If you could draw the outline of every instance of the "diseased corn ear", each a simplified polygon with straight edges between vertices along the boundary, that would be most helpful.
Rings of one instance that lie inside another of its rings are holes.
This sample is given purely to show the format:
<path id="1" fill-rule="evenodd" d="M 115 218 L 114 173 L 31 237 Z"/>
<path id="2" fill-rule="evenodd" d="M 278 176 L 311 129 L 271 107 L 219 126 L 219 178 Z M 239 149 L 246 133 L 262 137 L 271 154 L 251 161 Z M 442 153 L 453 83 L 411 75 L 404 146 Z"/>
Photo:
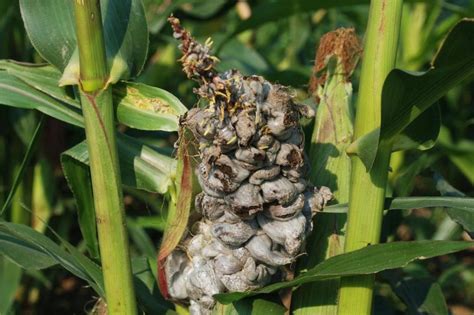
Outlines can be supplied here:
<path id="1" fill-rule="evenodd" d="M 286 87 L 273 84 L 258 76 L 244 76 L 234 69 L 219 74 L 213 67 L 218 59 L 210 55 L 210 41 L 204 45 L 198 44 L 181 26 L 178 19 L 172 17 L 168 20 L 172 25 L 175 37 L 181 40 L 183 70 L 188 77 L 199 82 L 201 86 L 195 91 L 207 106 L 190 110 L 180 123 L 192 132 L 199 147 L 200 162 L 194 169 L 202 191 L 194 200 L 195 207 L 200 217 L 197 223 L 188 225 L 191 233 L 184 235 L 178 247 L 170 254 L 168 245 L 166 260 L 160 260 L 161 279 L 166 279 L 166 288 L 162 288 L 169 298 L 188 304 L 192 315 L 210 314 L 215 302 L 212 296 L 216 293 L 253 290 L 284 279 L 287 265 L 293 263 L 304 249 L 305 240 L 312 229 L 312 216 L 323 208 L 332 197 L 329 189 L 313 187 L 304 177 L 310 172 L 304 148 L 304 136 L 299 123 L 301 115 L 311 117 L 315 113 L 308 108 L 295 103 L 291 91 Z"/>

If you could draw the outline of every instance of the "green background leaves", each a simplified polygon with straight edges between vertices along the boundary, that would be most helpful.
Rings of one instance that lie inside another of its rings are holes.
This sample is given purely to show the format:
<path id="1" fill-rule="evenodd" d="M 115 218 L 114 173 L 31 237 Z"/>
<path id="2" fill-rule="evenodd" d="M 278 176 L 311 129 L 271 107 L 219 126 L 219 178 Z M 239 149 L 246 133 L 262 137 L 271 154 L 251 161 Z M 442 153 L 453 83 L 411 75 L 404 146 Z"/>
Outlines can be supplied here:
<path id="1" fill-rule="evenodd" d="M 35 1 L 21 0 L 20 4 L 23 20 L 28 34 L 33 45 L 43 58 L 59 69 L 63 73 L 59 85 L 67 85 L 78 84 L 79 72 L 79 59 L 74 24 L 73 1 L 53 0 Z M 110 76 L 108 83 L 115 83 L 119 80 L 137 76 L 142 69 L 146 58 L 148 43 L 148 34 L 144 11 L 141 1 L 137 0 L 123 0 L 119 1 L 101 0 L 102 18 L 104 28 L 106 52 Z"/>
<path id="2" fill-rule="evenodd" d="M 468 52 L 467 47 L 474 47 L 474 20 L 464 19 L 456 25 L 445 40 L 432 64 L 432 69 L 422 73 L 407 72 L 397 69 L 391 71 L 385 81 L 382 96 L 382 121 L 380 130 L 376 129 L 355 141 L 348 149 L 348 153 L 356 154 L 360 157 L 367 169 L 371 169 L 378 151 L 381 142 L 393 143 L 400 132 L 407 131 L 412 135 L 422 135 L 421 139 L 414 139 L 414 143 L 418 145 L 437 138 L 439 127 L 435 126 L 439 123 L 435 111 L 427 112 L 430 106 L 455 86 L 474 75 L 474 54 Z M 414 126 L 410 125 L 419 117 Z"/>

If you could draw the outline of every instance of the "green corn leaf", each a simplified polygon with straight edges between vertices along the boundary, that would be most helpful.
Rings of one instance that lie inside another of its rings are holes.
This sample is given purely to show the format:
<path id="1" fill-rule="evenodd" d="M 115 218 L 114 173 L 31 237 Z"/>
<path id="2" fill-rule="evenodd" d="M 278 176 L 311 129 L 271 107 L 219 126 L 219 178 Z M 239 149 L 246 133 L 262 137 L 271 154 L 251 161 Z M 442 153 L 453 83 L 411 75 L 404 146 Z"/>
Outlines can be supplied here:
<path id="1" fill-rule="evenodd" d="M 392 288 L 399 298 L 400 297 L 407 307 L 407 314 L 419 314 L 442 315 L 447 315 L 449 314 L 447 305 L 440 285 L 428 278 L 406 278 L 391 284 Z"/>
<path id="2" fill-rule="evenodd" d="M 33 155 L 34 149 L 35 149 L 43 123 L 43 116 L 38 123 L 36 128 L 31 138 L 27 148 L 26 152 L 22 161 L 19 169 L 16 175 L 13 183 L 10 189 L 7 197 L 5 201 L 0 210 L 0 215 L 2 215 L 9 206 L 14 196 L 17 189 L 23 178 L 24 173 Z"/>
<path id="3" fill-rule="evenodd" d="M 474 152 L 470 153 L 458 154 L 449 154 L 448 157 L 452 163 L 456 166 L 469 181 L 473 186 L 474 184 L 474 167 L 473 163 L 474 159 Z"/>
<path id="4" fill-rule="evenodd" d="M 441 125 L 441 117 L 439 105 L 437 104 L 430 107 L 413 121 L 407 127 L 394 137 L 392 151 L 400 151 L 414 149 L 423 150 L 427 150 L 433 147 L 435 144 L 439 134 Z"/>
<path id="5" fill-rule="evenodd" d="M 79 60 L 74 23 L 73 1 L 53 0 L 36 1 L 20 0 L 20 6 L 23 20 L 29 37 L 33 45 L 43 58 L 56 67 L 63 73 L 59 85 L 67 85 L 78 84 L 79 72 Z M 145 16 L 141 0 L 125 0 L 121 1 L 101 0 L 100 4 L 102 9 L 102 18 L 108 66 L 110 73 L 108 83 L 114 83 L 121 79 L 127 79 L 138 75 L 142 69 L 146 59 L 148 43 L 148 34 Z"/>
<path id="6" fill-rule="evenodd" d="M 161 215 L 158 215 L 154 216 L 140 216 L 135 218 L 134 221 L 134 225 L 135 223 L 138 227 L 145 228 L 156 229 L 154 230 L 162 231 L 164 230 L 166 225 L 166 221 L 164 217 Z"/>
<path id="7" fill-rule="evenodd" d="M 214 296 L 218 301 L 224 304 L 228 304 L 246 297 L 262 293 L 269 293 L 280 289 L 294 286 L 310 282 L 335 278 L 343 276 L 365 275 L 372 274 L 385 270 L 403 267 L 414 260 L 421 259 L 426 259 L 437 256 L 442 255 L 474 247 L 472 242 L 452 241 L 414 241 L 410 242 L 397 242 L 382 244 L 370 245 L 362 249 L 332 257 L 319 264 L 291 281 L 272 284 L 262 289 L 249 292 L 237 292 L 225 294 L 218 294 Z"/>
<path id="8" fill-rule="evenodd" d="M 145 145 L 139 141 L 125 135 L 119 134 L 117 139 L 122 180 L 124 185 L 148 191 L 162 194 L 166 194 L 175 177 L 176 167 L 176 160 L 161 153 L 157 150 Z M 79 163 L 85 167 L 89 166 L 89 160 L 86 142 L 81 143 L 63 153 L 63 159 L 72 159 Z"/>
<path id="9" fill-rule="evenodd" d="M 43 269 L 54 265 L 59 264 L 72 273 L 85 281 L 98 293 L 103 296 L 103 288 L 100 267 L 83 255 L 76 251 L 71 252 L 72 246 L 63 240 L 61 242 L 68 250 L 63 248 L 42 234 L 25 225 L 4 222 L 0 222 L 0 237 L 3 244 L 0 248 L 1 253 L 25 269 Z"/>
<path id="10" fill-rule="evenodd" d="M 61 75 L 61 73 L 51 65 L 41 64 L 35 64 L 18 62 L 11 60 L 0 60 L 0 69 L 21 80 L 35 89 L 51 96 L 55 99 L 77 108 L 80 108 L 80 104 L 79 100 L 68 94 L 66 88 L 58 86 Z"/>
<path id="11" fill-rule="evenodd" d="M 121 83 L 115 86 L 113 91 L 114 97 L 114 103 L 118 104 L 117 109 L 117 119 L 122 123 L 133 128 L 145 130 L 177 131 L 179 126 L 179 116 L 185 113 L 187 109 L 174 95 L 162 89 L 142 84 L 128 82 L 126 83 Z"/>
<path id="12" fill-rule="evenodd" d="M 99 252 L 96 226 L 95 215 L 95 209 L 93 199 L 93 193 L 91 183 L 91 176 L 89 167 L 83 163 L 79 159 L 73 158 L 74 154 L 80 154 L 75 150 L 78 146 L 75 147 L 61 154 L 61 163 L 64 175 L 73 194 L 77 207 L 79 226 L 89 252 L 92 257 L 97 258 L 99 257 Z M 87 146 L 80 146 L 84 149 Z"/>
<path id="13" fill-rule="evenodd" d="M 46 253 L 38 246 L 30 242 L 25 241 L 22 239 L 13 237 L 7 233 L 0 231 L 0 253 L 4 256 L 15 262 L 19 266 L 26 269 L 42 269 L 50 267 L 58 263 L 57 261 Z"/>
<path id="14" fill-rule="evenodd" d="M 462 197 L 454 197 L 444 196 L 440 197 L 426 196 L 420 196 L 416 197 L 406 197 L 386 198 L 384 209 L 389 210 L 401 210 L 405 209 L 428 208 L 440 207 L 461 209 L 462 211 L 474 212 L 474 198 Z M 322 213 L 347 213 L 348 208 L 348 204 L 337 204 L 335 205 L 327 206 Z"/>
<path id="15" fill-rule="evenodd" d="M 36 109 L 50 116 L 76 126 L 83 127 L 83 121 L 80 109 L 80 103 L 78 99 L 68 94 L 66 89 L 58 86 L 61 75 L 59 71 L 50 66 L 20 63 L 11 61 L 0 60 L 0 104 L 21 108 Z M 178 131 L 179 116 L 184 114 L 188 110 L 175 96 L 164 90 L 143 84 L 128 82 L 122 82 L 113 86 L 114 101 L 116 105 L 116 114 L 119 122 L 136 129 L 149 130 Z"/>
<path id="16" fill-rule="evenodd" d="M 369 4 L 369 0 L 330 0 L 314 1 L 296 0 L 292 1 L 278 0 L 272 1 L 265 1 L 261 3 L 253 8 L 251 17 L 239 23 L 236 28 L 226 39 L 228 39 L 246 30 L 253 29 L 272 21 L 279 21 L 299 13 L 305 13 L 322 9 L 327 9 L 342 6 L 350 6 L 358 4 Z"/>
<path id="17" fill-rule="evenodd" d="M 135 220 L 131 218 L 127 218 L 127 227 L 129 235 L 133 243 L 137 250 L 141 255 L 145 255 L 149 259 L 155 261 L 154 265 L 156 265 L 156 248 L 152 241 L 150 237 L 147 233 L 144 228 L 135 223 Z"/>
<path id="18" fill-rule="evenodd" d="M 441 130 L 438 143 L 441 148 L 448 156 L 450 160 L 462 173 L 469 181 L 472 184 L 474 184 L 474 163 L 471 162 L 474 161 L 474 142 L 467 139 L 463 139 L 455 143 L 452 139 L 451 135 L 449 131 L 445 126 Z"/>
<path id="19" fill-rule="evenodd" d="M 157 289 L 156 278 L 155 274 L 153 272 L 156 265 L 156 261 L 154 262 L 144 257 L 136 257 L 132 259 L 132 268 L 134 275 L 134 283 L 138 301 L 139 307 L 147 314 L 155 314 L 174 315 L 177 313 L 172 310 L 172 304 L 164 300 Z"/>
<path id="20" fill-rule="evenodd" d="M 393 184 L 395 192 L 399 196 L 409 196 L 414 188 L 415 182 L 414 180 L 416 176 L 436 162 L 440 157 L 438 154 L 429 154 L 429 152 L 424 152 L 415 156 L 417 157 L 409 163 L 405 163 L 394 175 L 393 180 L 394 184 Z"/>
<path id="21" fill-rule="evenodd" d="M 474 56 L 468 48 L 474 46 L 474 20 L 463 19 L 453 28 L 444 41 L 433 62 L 431 69 L 423 73 L 407 72 L 396 69 L 390 72 L 385 81 L 382 96 L 382 118 L 381 129 L 376 129 L 357 140 L 348 148 L 347 152 L 359 156 L 367 169 L 371 169 L 381 142 L 394 143 L 401 132 L 409 130 L 411 135 L 419 134 L 423 136 L 426 125 L 431 125 L 430 129 L 437 129 L 433 125 L 436 121 L 421 118 L 432 105 L 452 88 L 466 79 L 471 78 L 474 74 Z M 412 125 L 416 119 L 417 123 Z"/>
<path id="22" fill-rule="evenodd" d="M 329 9 L 339 7 L 359 5 L 367 5 L 371 2 L 368 0 L 321 0 L 317 1 L 295 0 L 291 1 L 281 0 L 274 0 L 272 1 L 263 1 L 254 7 L 252 9 L 252 15 L 247 19 L 240 22 L 230 34 L 226 36 L 220 44 L 219 49 L 228 40 L 238 34 L 247 30 L 253 30 L 267 23 L 272 22 L 279 21 L 297 14 L 302 14 L 316 11 L 322 9 Z M 416 2 L 422 0 L 409 0 L 406 2 Z"/>
<path id="23" fill-rule="evenodd" d="M 273 300 L 265 298 L 259 298 L 251 297 L 249 298 L 240 300 L 228 305 L 217 304 L 212 313 L 212 315 L 259 315 L 263 314 L 270 315 L 283 315 L 287 313 L 287 310 L 280 302 L 275 299 Z"/>
<path id="24" fill-rule="evenodd" d="M 464 207 L 453 207 L 447 209 L 447 213 L 450 218 L 457 223 L 463 227 L 465 231 L 466 231 L 472 235 L 474 235 L 474 210 Z M 435 174 L 434 179 L 436 184 L 436 188 L 442 195 L 446 196 L 462 198 L 465 197 L 465 194 L 455 188 L 448 183 L 441 175 Z"/>
<path id="25" fill-rule="evenodd" d="M 100 296 L 104 297 L 104 292 L 102 274 L 100 267 L 67 242 L 59 237 L 54 231 L 52 231 L 59 239 L 61 246 L 57 244 L 42 234 L 25 225 L 16 224 L 0 221 L 0 254 L 6 257 L 22 268 L 35 270 L 47 268 L 59 264 L 73 274 L 87 282 Z M 140 302 L 141 307 L 149 313 L 154 314 L 163 314 L 168 311 L 169 305 L 158 295 L 153 274 L 148 263 L 146 268 L 142 268 L 144 264 L 134 264 L 134 282 L 137 292 L 137 298 Z M 3 270 L 3 266 L 0 262 L 0 274 Z M 5 296 L 0 295 L 0 300 Z M 166 314 L 174 314 L 172 311 Z"/>
<path id="26" fill-rule="evenodd" d="M 182 5 L 189 3 L 195 2 L 198 0 L 175 0 L 170 2 L 165 6 L 161 7 L 158 9 L 153 9 L 154 5 L 155 5 L 154 0 L 149 1 L 145 1 L 145 5 L 147 8 L 146 12 L 149 26 L 150 33 L 155 34 L 159 32 L 167 22 L 167 18 Z"/>
<path id="27" fill-rule="evenodd" d="M 166 194 L 172 184 L 176 167 L 176 160 L 164 155 L 132 138 L 120 134 L 117 139 L 118 143 L 119 158 L 123 183 L 125 185 L 152 192 L 156 192 L 162 194 Z M 78 210 L 79 224 L 80 228 L 90 254 L 94 257 L 99 256 L 95 217 L 95 209 L 93 201 L 93 194 L 91 183 L 87 145 L 85 141 L 62 153 L 61 158 L 61 162 L 65 176 L 70 188 L 74 195 Z"/>
<path id="28" fill-rule="evenodd" d="M 83 127 L 83 119 L 78 109 L 75 108 L 54 98 L 49 95 L 34 88 L 23 81 L 19 78 L 5 71 L 0 71 L 0 104 L 18 108 L 31 109 L 35 109 L 47 115 L 78 127 Z"/>
<path id="29" fill-rule="evenodd" d="M 0 314 L 10 314 L 10 309 L 14 301 L 16 293 L 21 281 L 22 271 L 20 267 L 9 260 L 5 256 L 0 256 Z M 0 244 L 2 243 L 0 240 Z"/>

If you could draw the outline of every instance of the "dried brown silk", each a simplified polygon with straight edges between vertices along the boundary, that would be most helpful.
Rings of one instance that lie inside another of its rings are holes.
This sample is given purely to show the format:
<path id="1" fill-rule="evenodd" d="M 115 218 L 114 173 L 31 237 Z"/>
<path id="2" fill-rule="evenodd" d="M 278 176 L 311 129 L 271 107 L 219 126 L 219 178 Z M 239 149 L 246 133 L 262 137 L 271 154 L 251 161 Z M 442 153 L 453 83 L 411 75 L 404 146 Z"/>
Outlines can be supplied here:
<path id="1" fill-rule="evenodd" d="M 210 314 L 215 302 L 212 296 L 216 293 L 253 290 L 284 278 L 284 267 L 294 261 L 304 248 L 304 240 L 312 229 L 312 216 L 323 208 L 332 195 L 327 187 L 317 189 L 305 180 L 309 166 L 304 150 L 304 136 L 299 124 L 300 115 L 309 117 L 315 114 L 309 108 L 295 103 L 289 89 L 269 82 L 259 76 L 244 76 L 234 69 L 219 74 L 213 69 L 217 59 L 209 54 L 210 42 L 203 45 L 197 42 L 181 26 L 178 19 L 171 16 L 169 20 L 174 30 L 174 37 L 181 40 L 183 70 L 189 78 L 196 80 L 201 84 L 194 92 L 209 105 L 204 108 L 193 108 L 181 120 L 183 125 L 191 130 L 199 144 L 200 160 L 196 173 L 203 191 L 195 198 L 195 207 L 201 216 L 175 250 L 167 257 L 164 268 L 168 295 L 174 300 L 189 304 L 191 315 Z"/>

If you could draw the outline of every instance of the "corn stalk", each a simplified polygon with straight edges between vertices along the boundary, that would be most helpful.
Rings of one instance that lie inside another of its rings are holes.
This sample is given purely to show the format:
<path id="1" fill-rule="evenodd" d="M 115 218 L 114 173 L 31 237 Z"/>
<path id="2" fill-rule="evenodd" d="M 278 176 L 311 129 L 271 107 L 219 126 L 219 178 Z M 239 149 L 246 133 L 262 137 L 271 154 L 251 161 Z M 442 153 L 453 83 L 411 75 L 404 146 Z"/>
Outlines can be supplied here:
<path id="1" fill-rule="evenodd" d="M 356 115 L 354 133 L 354 140 L 380 127 L 381 119 L 381 99 L 383 83 L 389 72 L 393 69 L 395 64 L 398 41 L 402 8 L 402 0 L 373 0 L 370 6 L 368 25 L 366 34 L 359 93 L 356 109 Z M 352 158 L 351 182 L 347 232 L 346 235 L 345 252 L 353 251 L 379 242 L 381 229 L 384 203 L 391 149 L 391 144 L 381 142 L 376 159 L 372 168 L 368 171 L 358 156 Z M 341 285 L 338 314 L 370 314 L 371 310 L 374 279 L 373 275 L 346 277 L 341 280 Z"/>
<path id="2" fill-rule="evenodd" d="M 76 32 L 79 50 L 80 66 L 80 93 L 89 155 L 97 225 L 107 305 L 109 314 L 137 314 L 134 289 L 132 279 L 129 250 L 121 188 L 121 181 L 116 144 L 112 95 L 111 89 L 106 86 L 108 75 L 100 6 L 99 0 L 75 0 L 75 9 Z"/>
<path id="3" fill-rule="evenodd" d="M 341 28 L 326 34 L 321 38 L 316 56 L 312 79 L 310 85 L 314 97 L 319 103 L 317 110 L 315 124 L 311 140 L 309 155 L 312 165 L 310 176 L 311 182 L 318 186 L 324 185 L 330 188 L 334 195 L 334 199 L 339 203 L 347 203 L 349 198 L 351 160 L 345 151 L 352 139 L 353 131 L 353 110 L 351 106 L 352 90 L 352 85 L 349 79 L 357 63 L 361 50 L 359 42 L 354 30 Z M 315 221 L 314 231 L 308 242 L 307 248 L 308 254 L 304 262 L 300 266 L 302 271 L 313 267 L 327 258 L 343 253 L 344 243 L 343 229 L 346 222 L 346 214 L 326 214 L 316 216 Z M 303 285 L 296 290 L 293 295 L 293 310 L 295 315 L 317 314 L 326 315 L 337 314 L 337 296 L 339 288 L 339 279 L 332 279 Z"/>

